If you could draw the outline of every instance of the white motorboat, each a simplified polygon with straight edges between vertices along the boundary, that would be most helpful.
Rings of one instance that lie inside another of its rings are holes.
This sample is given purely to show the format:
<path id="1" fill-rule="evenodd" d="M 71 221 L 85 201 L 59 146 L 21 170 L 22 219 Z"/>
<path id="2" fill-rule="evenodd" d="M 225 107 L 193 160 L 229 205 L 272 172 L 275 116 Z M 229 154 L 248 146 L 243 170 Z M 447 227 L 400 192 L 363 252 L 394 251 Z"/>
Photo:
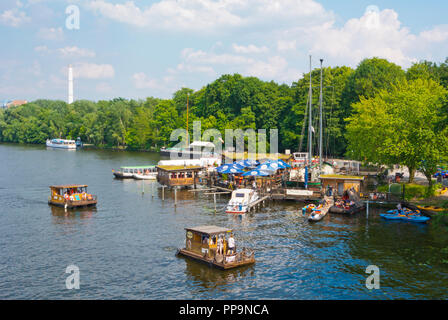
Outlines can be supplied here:
<path id="1" fill-rule="evenodd" d="M 156 180 L 157 178 L 157 171 L 155 165 L 149 165 L 147 166 L 138 166 L 126 167 L 122 167 L 118 170 L 112 170 L 113 174 L 116 178 L 121 179 L 132 178 L 140 180 Z"/>
<path id="2" fill-rule="evenodd" d="M 334 202 L 333 197 L 329 197 L 325 196 L 324 198 L 318 206 L 314 207 L 311 211 L 310 215 L 308 216 L 308 220 L 311 221 L 320 221 L 327 214 L 329 210 L 334 204 Z"/>
<path id="3" fill-rule="evenodd" d="M 232 195 L 226 209 L 226 213 L 231 213 L 242 214 L 248 212 L 252 206 L 259 198 L 259 196 L 256 190 L 250 189 L 237 189 L 232 192 Z"/>
<path id="4" fill-rule="evenodd" d="M 46 142 L 46 146 L 49 147 L 53 148 L 72 149 L 76 149 L 77 147 L 76 141 L 75 140 L 55 139 L 50 139 L 52 140 L 47 139 Z"/>

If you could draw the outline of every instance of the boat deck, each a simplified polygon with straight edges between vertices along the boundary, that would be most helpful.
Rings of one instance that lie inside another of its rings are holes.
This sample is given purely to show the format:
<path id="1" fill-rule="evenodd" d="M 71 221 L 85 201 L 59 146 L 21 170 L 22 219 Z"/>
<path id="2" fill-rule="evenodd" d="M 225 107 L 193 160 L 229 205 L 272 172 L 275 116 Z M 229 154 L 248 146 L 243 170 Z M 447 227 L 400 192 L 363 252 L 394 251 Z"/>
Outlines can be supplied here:
<path id="1" fill-rule="evenodd" d="M 184 249 L 179 249 L 176 255 L 184 256 L 207 264 L 214 267 L 224 270 L 250 265 L 255 263 L 255 259 L 253 255 L 248 257 L 246 256 L 240 257 L 240 259 L 236 258 L 234 262 L 225 262 L 225 260 L 223 257 L 223 262 L 217 262 L 215 258 L 209 258 L 197 253 Z M 238 258 L 238 252 L 237 255 Z"/>

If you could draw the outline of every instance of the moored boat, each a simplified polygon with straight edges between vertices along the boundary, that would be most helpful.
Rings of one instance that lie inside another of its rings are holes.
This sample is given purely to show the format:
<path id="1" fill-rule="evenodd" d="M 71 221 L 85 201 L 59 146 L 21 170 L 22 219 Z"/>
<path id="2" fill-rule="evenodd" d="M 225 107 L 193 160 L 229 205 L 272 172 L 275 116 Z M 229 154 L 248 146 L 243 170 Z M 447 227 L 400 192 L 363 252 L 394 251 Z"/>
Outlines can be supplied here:
<path id="1" fill-rule="evenodd" d="M 47 139 L 46 142 L 46 146 L 49 147 L 53 148 L 70 149 L 75 149 L 77 148 L 77 144 L 75 140 L 55 139 Z"/>
<path id="2" fill-rule="evenodd" d="M 234 242 L 232 231 L 231 229 L 214 226 L 201 226 L 192 228 L 186 228 L 186 243 L 185 248 L 177 249 L 176 256 L 184 256 L 191 259 L 208 264 L 210 266 L 224 270 L 253 264 L 255 261 L 254 252 L 244 248 L 238 249 Z"/>
<path id="3" fill-rule="evenodd" d="M 150 179 L 152 180 L 157 178 L 157 174 L 156 167 L 153 165 L 148 165 L 146 166 L 138 166 L 120 167 L 120 169 L 116 170 L 112 169 L 112 172 L 116 179 L 127 179 L 131 178 L 140 179 Z"/>
<path id="4" fill-rule="evenodd" d="M 386 213 L 380 214 L 381 217 L 387 220 L 399 220 L 411 222 L 426 223 L 430 218 L 422 215 L 420 211 L 419 210 L 413 211 L 408 209 L 400 210 L 396 209 L 394 210 L 390 210 Z"/>
<path id="5" fill-rule="evenodd" d="M 448 209 L 436 206 L 423 206 L 417 205 L 417 208 L 423 212 L 429 215 L 435 215 L 444 211 L 448 211 Z"/>
<path id="6" fill-rule="evenodd" d="M 317 207 L 313 208 L 308 218 L 309 221 L 318 221 L 322 220 L 324 216 L 328 213 L 330 207 L 333 206 L 334 202 L 333 197 L 331 197 L 325 196 L 323 200 L 319 204 Z"/>
<path id="7" fill-rule="evenodd" d="M 237 189 L 232 192 L 231 198 L 226 208 L 226 213 L 230 213 L 241 214 L 245 213 L 249 211 L 253 204 L 259 200 L 259 196 L 256 190 L 250 189 Z"/>
<path id="8" fill-rule="evenodd" d="M 70 209 L 73 208 L 93 206 L 96 206 L 97 202 L 97 196 L 87 193 L 87 185 L 55 185 L 50 187 L 50 195 L 48 199 L 48 204 Z"/>

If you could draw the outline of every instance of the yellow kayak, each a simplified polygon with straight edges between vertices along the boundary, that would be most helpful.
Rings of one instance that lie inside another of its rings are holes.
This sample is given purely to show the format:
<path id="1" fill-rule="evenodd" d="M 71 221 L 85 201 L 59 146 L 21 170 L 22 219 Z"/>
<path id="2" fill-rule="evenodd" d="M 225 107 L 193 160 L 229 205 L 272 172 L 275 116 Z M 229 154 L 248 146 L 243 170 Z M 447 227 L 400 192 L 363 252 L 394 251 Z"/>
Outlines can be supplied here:
<path id="1" fill-rule="evenodd" d="M 441 212 L 447 210 L 447 209 L 439 207 L 433 206 L 417 206 L 418 209 L 423 210 L 437 212 Z"/>

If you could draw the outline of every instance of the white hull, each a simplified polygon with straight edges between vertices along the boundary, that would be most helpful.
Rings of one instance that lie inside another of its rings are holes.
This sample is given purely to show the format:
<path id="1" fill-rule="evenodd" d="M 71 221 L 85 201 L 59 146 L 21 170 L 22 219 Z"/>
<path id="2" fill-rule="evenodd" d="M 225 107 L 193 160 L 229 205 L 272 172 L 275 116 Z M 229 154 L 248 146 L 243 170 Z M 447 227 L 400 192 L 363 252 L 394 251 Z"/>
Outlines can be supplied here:
<path id="1" fill-rule="evenodd" d="M 55 148 L 66 149 L 77 149 L 76 144 L 57 144 L 50 142 L 52 141 L 47 141 L 46 144 L 47 147 Z"/>
<path id="2" fill-rule="evenodd" d="M 247 189 L 239 189 L 234 191 L 233 191 L 231 200 L 229 202 L 226 208 L 226 213 L 243 214 L 248 212 L 252 206 L 259 198 L 258 193 L 255 191 Z M 236 194 L 241 194 L 245 197 L 235 197 Z"/>
<path id="3" fill-rule="evenodd" d="M 325 197 L 324 199 L 325 203 L 322 208 L 320 208 L 318 214 L 315 210 L 319 209 L 318 208 L 313 209 L 311 213 L 308 218 L 309 221 L 319 221 L 323 219 L 325 217 L 329 210 L 334 204 L 333 198 L 331 197 Z"/>
<path id="4" fill-rule="evenodd" d="M 156 180 L 157 178 L 157 173 L 155 172 L 156 173 L 151 173 L 146 175 L 138 174 L 134 174 L 131 176 L 135 179 L 140 180 Z"/>

